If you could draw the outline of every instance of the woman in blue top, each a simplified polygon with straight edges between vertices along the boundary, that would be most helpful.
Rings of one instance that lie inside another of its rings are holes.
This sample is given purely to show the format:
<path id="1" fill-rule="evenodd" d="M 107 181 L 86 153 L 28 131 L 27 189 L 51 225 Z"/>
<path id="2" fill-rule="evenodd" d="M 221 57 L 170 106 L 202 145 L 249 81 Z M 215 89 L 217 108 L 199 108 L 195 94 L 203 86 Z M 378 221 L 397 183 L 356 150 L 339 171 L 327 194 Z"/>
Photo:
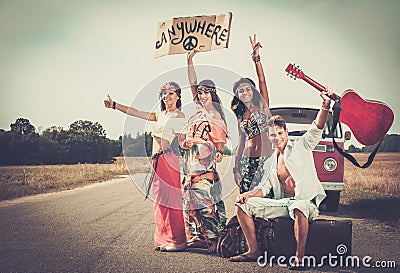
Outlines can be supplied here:
<path id="1" fill-rule="evenodd" d="M 249 37 L 253 49 L 252 58 L 255 64 L 260 92 L 256 89 L 255 84 L 250 78 L 242 78 L 236 82 L 233 87 L 233 91 L 235 95 L 231 103 L 231 108 L 235 114 L 238 120 L 239 136 L 239 142 L 233 170 L 235 182 L 240 189 L 240 193 L 246 192 L 252 189 L 259 184 L 263 174 L 263 165 L 266 160 L 272 153 L 271 144 L 268 138 L 268 132 L 267 121 L 271 116 L 269 108 L 269 98 L 267 86 L 262 65 L 260 61 L 259 50 L 261 47 L 261 43 L 256 41 L 256 36 L 254 33 L 254 37 Z"/>

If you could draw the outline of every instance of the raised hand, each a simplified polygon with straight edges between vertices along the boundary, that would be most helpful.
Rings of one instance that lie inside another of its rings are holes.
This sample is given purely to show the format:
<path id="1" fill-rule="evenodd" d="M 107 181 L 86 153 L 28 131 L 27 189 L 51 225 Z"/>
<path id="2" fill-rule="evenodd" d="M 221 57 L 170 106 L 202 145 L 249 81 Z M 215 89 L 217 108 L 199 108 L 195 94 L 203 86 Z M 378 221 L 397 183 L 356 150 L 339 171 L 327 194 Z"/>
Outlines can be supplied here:
<path id="1" fill-rule="evenodd" d="M 320 96 L 321 96 L 323 100 L 323 104 L 324 106 L 329 108 L 331 100 L 331 98 L 334 93 L 329 86 L 326 86 L 325 89 L 327 91 L 324 91 L 320 92 Z"/>
<path id="2" fill-rule="evenodd" d="M 110 96 L 111 95 L 107 95 L 107 99 L 104 100 L 104 104 L 106 108 L 112 108 L 113 101 L 112 100 Z"/>
<path id="3" fill-rule="evenodd" d="M 192 49 L 194 50 L 189 51 L 187 55 L 187 57 L 190 61 L 198 51 L 197 49 Z"/>
<path id="4" fill-rule="evenodd" d="M 325 88 L 326 91 L 324 91 L 320 92 L 320 96 L 321 96 L 323 100 L 321 108 L 317 115 L 316 120 L 315 118 L 315 123 L 319 129 L 323 129 L 327 120 L 330 107 L 331 99 L 329 96 L 332 96 L 333 93 L 331 89 L 327 86 Z"/>
<path id="5" fill-rule="evenodd" d="M 255 57 L 259 56 L 259 48 L 261 48 L 262 47 L 260 42 L 257 42 L 256 35 L 257 34 L 254 34 L 252 39 L 251 35 L 249 36 L 250 44 L 251 42 L 253 53 L 252 51 L 252 56 Z"/>

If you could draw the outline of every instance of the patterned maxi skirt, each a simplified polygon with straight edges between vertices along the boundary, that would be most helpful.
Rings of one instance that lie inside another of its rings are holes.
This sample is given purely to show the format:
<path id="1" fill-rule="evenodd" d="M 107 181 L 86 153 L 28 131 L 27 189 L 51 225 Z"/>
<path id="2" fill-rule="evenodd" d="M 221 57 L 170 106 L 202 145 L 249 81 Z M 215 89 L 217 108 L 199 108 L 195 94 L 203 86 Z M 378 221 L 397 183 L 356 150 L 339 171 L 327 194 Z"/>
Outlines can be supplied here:
<path id="1" fill-rule="evenodd" d="M 196 169 L 185 166 L 186 174 L 183 182 L 184 186 L 183 195 L 183 204 L 186 235 L 189 247 L 193 242 L 197 245 L 202 245 L 206 248 L 212 241 L 216 242 L 220 235 L 226 224 L 226 214 L 224 202 L 222 200 L 222 189 L 219 176 L 214 166 L 205 162 L 205 157 L 198 158 L 199 152 L 206 147 L 192 147 L 192 149 L 185 151 L 184 160 L 188 165 L 191 161 L 191 167 L 196 166 Z M 196 157 L 201 160 L 200 164 L 195 163 Z M 199 166 L 201 165 L 205 167 L 202 170 Z"/>

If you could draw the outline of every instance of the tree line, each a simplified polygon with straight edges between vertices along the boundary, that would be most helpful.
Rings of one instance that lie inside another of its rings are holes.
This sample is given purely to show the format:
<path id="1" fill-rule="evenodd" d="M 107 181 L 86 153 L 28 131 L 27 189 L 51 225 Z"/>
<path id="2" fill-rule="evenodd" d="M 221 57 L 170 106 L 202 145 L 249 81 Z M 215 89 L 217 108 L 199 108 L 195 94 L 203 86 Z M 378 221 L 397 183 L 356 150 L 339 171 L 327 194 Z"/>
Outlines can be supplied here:
<path id="1" fill-rule="evenodd" d="M 11 130 L 7 131 L 0 129 L 0 165 L 34 165 L 57 164 L 96 163 L 109 163 L 113 162 L 115 157 L 122 156 L 150 156 L 152 152 L 152 141 L 151 134 L 146 132 L 144 134 L 138 133 L 135 138 L 128 134 L 121 136 L 117 140 L 113 140 L 106 137 L 106 133 L 101 123 L 84 120 L 79 120 L 72 123 L 67 130 L 62 127 L 54 126 L 48 128 L 39 134 L 29 120 L 24 118 L 18 118 L 15 122 L 10 125 Z"/>
<path id="2" fill-rule="evenodd" d="M 152 152 L 152 140 L 151 133 L 138 133 L 134 138 L 129 134 L 121 135 L 118 140 L 107 139 L 105 131 L 101 123 L 84 120 L 79 120 L 72 123 L 67 130 L 58 126 L 53 126 L 40 133 L 36 133 L 36 129 L 27 118 L 18 118 L 15 122 L 10 125 L 11 130 L 7 131 L 0 129 L 0 165 L 36 165 L 59 164 L 94 163 L 109 163 L 113 162 L 115 157 L 122 156 L 151 156 Z M 170 146 L 175 154 L 180 155 L 181 152 L 176 137 Z M 225 148 L 224 154 L 230 155 L 230 150 Z"/>
<path id="3" fill-rule="evenodd" d="M 378 152 L 400 152 L 400 135 L 396 134 L 387 134 L 383 139 L 378 149 Z M 370 153 L 375 149 L 378 144 L 374 144 L 376 145 L 369 146 L 365 146 L 361 148 L 355 147 L 354 145 L 350 145 L 347 150 L 347 152 L 352 153 Z"/>
<path id="4" fill-rule="evenodd" d="M 28 165 L 51 164 L 97 163 L 112 162 L 114 157 L 121 155 L 121 140 L 114 140 L 108 139 L 102 125 L 97 122 L 79 120 L 72 123 L 67 130 L 61 127 L 53 126 L 43 131 L 41 134 L 37 133 L 35 128 L 28 119 L 22 118 L 18 118 L 15 123 L 10 124 L 11 131 L 0 130 L 0 165 Z"/>

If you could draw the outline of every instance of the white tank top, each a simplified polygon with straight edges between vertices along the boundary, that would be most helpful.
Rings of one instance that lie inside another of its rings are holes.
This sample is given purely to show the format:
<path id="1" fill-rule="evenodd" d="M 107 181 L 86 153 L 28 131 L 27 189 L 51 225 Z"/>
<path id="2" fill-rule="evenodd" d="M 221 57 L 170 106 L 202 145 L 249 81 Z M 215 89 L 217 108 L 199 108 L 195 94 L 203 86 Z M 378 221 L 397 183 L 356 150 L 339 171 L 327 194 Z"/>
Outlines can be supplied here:
<path id="1" fill-rule="evenodd" d="M 153 128 L 152 132 L 152 136 L 159 137 L 166 140 L 170 142 L 172 142 L 176 135 L 182 133 L 187 123 L 185 118 L 180 118 L 176 117 L 178 113 L 173 113 L 169 115 L 167 115 L 165 111 L 161 111 L 163 112 L 155 112 L 156 118 L 157 120 Z"/>

